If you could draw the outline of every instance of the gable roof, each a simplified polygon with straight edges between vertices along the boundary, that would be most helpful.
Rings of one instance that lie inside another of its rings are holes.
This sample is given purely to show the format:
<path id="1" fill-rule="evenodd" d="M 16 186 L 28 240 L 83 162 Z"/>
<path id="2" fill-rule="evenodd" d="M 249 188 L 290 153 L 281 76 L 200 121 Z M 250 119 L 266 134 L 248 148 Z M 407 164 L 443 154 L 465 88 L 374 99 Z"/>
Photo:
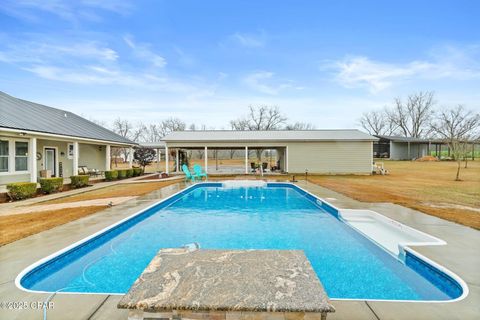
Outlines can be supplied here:
<path id="1" fill-rule="evenodd" d="M 338 130 L 284 130 L 262 131 L 245 131 L 223 130 L 187 131 L 175 131 L 161 139 L 166 142 L 175 142 L 184 141 L 188 142 L 229 141 L 315 141 L 377 141 L 378 139 L 368 134 L 355 129 L 342 129 Z"/>
<path id="2" fill-rule="evenodd" d="M 105 128 L 90 121 L 71 112 L 42 105 L 13 97 L 1 91 L 0 92 L 0 128 L 6 128 L 53 134 L 71 137 L 84 138 L 113 142 L 124 144 L 134 145 L 137 144 Z"/>

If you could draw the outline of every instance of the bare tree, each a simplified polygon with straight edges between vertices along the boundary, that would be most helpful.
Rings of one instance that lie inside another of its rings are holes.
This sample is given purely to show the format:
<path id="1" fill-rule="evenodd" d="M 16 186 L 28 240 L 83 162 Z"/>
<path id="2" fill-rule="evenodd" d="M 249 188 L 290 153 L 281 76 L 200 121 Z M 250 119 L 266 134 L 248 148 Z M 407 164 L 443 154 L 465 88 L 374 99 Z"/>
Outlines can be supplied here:
<path id="1" fill-rule="evenodd" d="M 359 121 L 360 125 L 371 135 L 385 135 L 389 136 L 394 135 L 395 131 L 397 127 L 396 124 L 389 120 L 386 109 L 381 110 L 375 110 L 368 112 L 363 113 Z"/>
<path id="2" fill-rule="evenodd" d="M 280 129 L 282 125 L 286 122 L 287 118 L 282 114 L 278 107 L 274 106 L 268 106 L 264 105 L 260 106 L 256 106 L 249 105 L 249 111 L 246 117 L 230 121 L 231 128 L 234 130 L 246 130 L 255 131 L 266 130 L 264 131 Z M 256 152 L 258 161 L 261 162 L 262 149 L 257 149 Z"/>
<path id="3" fill-rule="evenodd" d="M 145 126 L 141 123 L 134 125 L 129 121 L 125 119 L 117 118 L 112 125 L 112 130 L 119 135 L 132 141 L 138 142 L 141 138 L 142 135 L 145 131 Z M 117 158 L 122 156 L 124 161 L 127 161 L 130 156 L 131 156 L 131 152 L 130 148 L 113 148 L 111 154 L 114 158 L 115 163 L 117 166 Z"/>
<path id="4" fill-rule="evenodd" d="M 285 130 L 311 130 L 315 129 L 315 126 L 313 124 L 304 122 L 296 122 L 294 123 L 288 124 L 285 126 Z"/>
<path id="5" fill-rule="evenodd" d="M 162 137 L 163 137 L 170 133 L 174 131 L 181 131 L 185 130 L 187 126 L 185 122 L 178 118 L 168 118 L 170 119 L 163 120 L 158 127 L 159 133 Z"/>
<path id="6" fill-rule="evenodd" d="M 232 129 L 239 130 L 275 130 L 280 128 L 282 124 L 284 124 L 287 119 L 280 111 L 278 107 L 274 106 L 266 106 L 265 105 L 256 107 L 252 106 L 249 106 L 249 112 L 246 117 L 235 120 L 230 121 Z"/>
<path id="7" fill-rule="evenodd" d="M 461 161 L 469 151 L 469 141 L 477 138 L 478 130 L 480 127 L 480 114 L 465 109 L 462 105 L 458 105 L 457 107 L 440 112 L 436 118 L 431 124 L 432 131 L 435 133 L 448 144 L 452 155 L 457 162 L 458 163 L 455 181 L 460 181 L 460 175 Z"/>
<path id="8" fill-rule="evenodd" d="M 435 104 L 434 99 L 434 92 L 420 92 L 408 96 L 405 102 L 399 98 L 395 98 L 393 109 L 387 109 L 387 116 L 389 121 L 396 126 L 401 134 L 406 137 L 413 137 L 418 138 L 427 135 L 430 128 L 429 121 L 433 113 L 432 107 Z"/>

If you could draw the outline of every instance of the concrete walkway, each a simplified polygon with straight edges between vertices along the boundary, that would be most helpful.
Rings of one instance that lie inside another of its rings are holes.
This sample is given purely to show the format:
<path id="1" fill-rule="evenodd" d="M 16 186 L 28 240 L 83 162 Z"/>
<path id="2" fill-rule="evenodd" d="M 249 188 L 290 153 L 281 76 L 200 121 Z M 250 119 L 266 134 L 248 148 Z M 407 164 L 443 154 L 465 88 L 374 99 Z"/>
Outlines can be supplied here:
<path id="1" fill-rule="evenodd" d="M 300 186 L 342 208 L 354 208 L 374 210 L 415 228 L 445 240 L 448 244 L 444 246 L 420 247 L 414 249 L 453 271 L 467 282 L 470 292 L 467 298 L 459 302 L 429 303 L 333 300 L 332 304 L 336 307 L 336 313 L 329 315 L 328 319 L 419 319 L 478 319 L 480 315 L 480 232 L 476 230 L 453 223 L 393 204 L 385 203 L 363 203 L 310 183 L 299 183 Z M 4 306 L 0 310 L 0 319 L 43 319 L 43 311 L 30 308 L 33 302 L 46 300 L 50 294 L 24 292 L 15 286 L 14 280 L 18 273 L 32 263 L 116 222 L 177 191 L 184 187 L 183 182 L 168 186 L 144 196 L 123 203 L 119 205 L 69 223 L 17 241 L 0 248 L 0 302 L 25 302 L 28 308 L 21 310 L 7 310 Z M 82 294 L 57 294 L 51 299 L 55 306 L 47 312 L 48 319 L 127 319 L 127 311 L 115 308 L 122 296 Z"/>
<path id="2" fill-rule="evenodd" d="M 153 180 L 139 180 L 144 179 L 150 176 L 154 176 L 156 174 L 148 174 L 143 176 L 130 178 L 129 179 L 113 181 L 105 182 L 99 182 L 87 187 L 76 189 L 66 191 L 37 197 L 14 202 L 0 203 L 0 213 L 11 210 L 14 208 L 33 205 L 48 201 L 67 197 L 112 186 L 120 184 L 130 183 L 149 182 L 159 182 L 178 178 L 174 177 L 160 180 L 161 179 Z"/>
<path id="3" fill-rule="evenodd" d="M 136 198 L 136 196 L 127 196 L 125 197 L 115 197 L 87 200 L 71 202 L 51 204 L 26 206 L 17 207 L 10 210 L 11 211 L 4 210 L 0 212 L 0 216 L 12 215 L 30 213 L 47 211 L 65 209 L 79 207 L 102 206 L 109 206 L 117 205 L 129 200 Z"/>

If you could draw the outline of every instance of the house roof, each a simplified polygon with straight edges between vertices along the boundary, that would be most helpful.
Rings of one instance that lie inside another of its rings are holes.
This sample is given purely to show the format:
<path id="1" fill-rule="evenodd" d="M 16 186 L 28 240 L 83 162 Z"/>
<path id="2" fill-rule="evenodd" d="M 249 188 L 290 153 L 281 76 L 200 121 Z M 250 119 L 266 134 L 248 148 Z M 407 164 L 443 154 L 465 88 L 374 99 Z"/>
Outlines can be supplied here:
<path id="1" fill-rule="evenodd" d="M 105 128 L 75 114 L 71 112 L 39 104 L 13 97 L 5 93 L 0 91 L 0 128 L 6 128 L 53 134 L 71 137 L 84 138 L 134 145 L 135 143 Z"/>
<path id="2" fill-rule="evenodd" d="M 256 141 L 356 141 L 375 141 L 379 139 L 355 129 L 344 129 L 342 130 L 284 130 L 262 131 L 245 131 L 223 130 L 189 131 L 175 131 L 164 137 L 162 141 L 169 142 L 207 142 L 214 141 L 218 142 L 247 141 L 251 142 Z"/>

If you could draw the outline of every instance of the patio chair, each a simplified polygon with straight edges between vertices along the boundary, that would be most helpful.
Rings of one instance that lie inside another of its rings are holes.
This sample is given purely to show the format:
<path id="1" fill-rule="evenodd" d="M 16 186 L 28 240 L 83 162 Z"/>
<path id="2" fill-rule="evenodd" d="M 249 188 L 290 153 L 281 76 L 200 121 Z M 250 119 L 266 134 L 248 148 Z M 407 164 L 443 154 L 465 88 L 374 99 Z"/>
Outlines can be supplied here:
<path id="1" fill-rule="evenodd" d="M 189 169 L 187 165 L 183 164 L 185 165 L 182 165 L 182 171 L 184 172 L 185 176 L 185 181 L 186 183 L 189 179 L 191 182 L 195 182 L 197 175 L 196 174 L 192 174 Z"/>
<path id="2" fill-rule="evenodd" d="M 203 171 L 201 166 L 197 164 L 194 164 L 193 168 L 195 175 L 199 177 L 200 181 L 202 178 L 203 177 L 205 177 L 206 180 L 208 180 L 208 175 L 207 173 Z"/>

